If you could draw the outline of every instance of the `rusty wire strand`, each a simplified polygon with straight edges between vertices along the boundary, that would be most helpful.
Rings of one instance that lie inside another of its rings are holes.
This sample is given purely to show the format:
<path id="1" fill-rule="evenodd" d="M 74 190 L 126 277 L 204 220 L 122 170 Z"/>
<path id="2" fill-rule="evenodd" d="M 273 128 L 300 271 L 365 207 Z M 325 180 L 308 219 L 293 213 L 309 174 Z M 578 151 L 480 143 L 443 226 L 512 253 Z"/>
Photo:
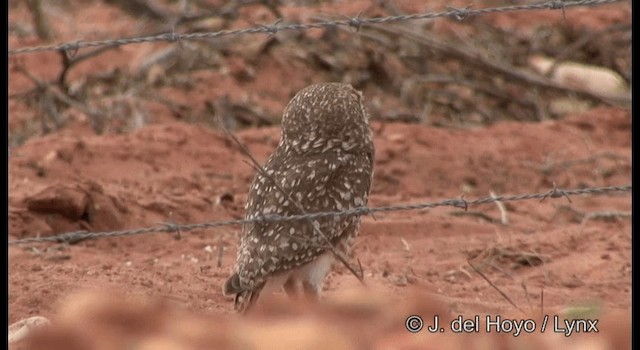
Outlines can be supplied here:
<path id="1" fill-rule="evenodd" d="M 165 223 L 151 227 L 129 230 L 123 230 L 100 232 L 77 231 L 46 237 L 34 237 L 8 241 L 8 245 L 49 242 L 68 243 L 74 243 L 83 240 L 110 237 L 130 236 L 144 234 L 164 232 L 173 233 L 190 231 L 196 229 L 214 228 L 232 225 L 242 225 L 263 222 L 288 222 L 304 220 L 311 220 L 329 217 L 339 217 L 369 214 L 379 212 L 385 212 L 417 210 L 447 206 L 459 208 L 466 210 L 468 206 L 486 204 L 496 202 L 502 202 L 538 199 L 543 200 L 549 198 L 555 199 L 560 198 L 569 199 L 569 196 L 592 194 L 602 194 L 614 192 L 631 192 L 632 185 L 614 186 L 566 190 L 558 189 L 555 185 L 551 190 L 541 193 L 484 197 L 471 201 L 460 199 L 449 199 L 437 202 L 384 206 L 371 208 L 367 207 L 357 207 L 347 210 L 311 213 L 287 216 L 275 215 L 269 215 L 248 219 L 239 219 L 180 225 L 172 223 Z"/>
<path id="2" fill-rule="evenodd" d="M 395 22 L 424 19 L 430 19 L 448 17 L 461 21 L 469 17 L 474 16 L 495 13 L 535 10 L 560 10 L 564 12 L 566 8 L 580 6 L 589 6 L 619 2 L 627 0 L 589 0 L 569 1 L 553 0 L 542 3 L 478 9 L 462 8 L 453 8 L 449 7 L 447 11 L 410 14 L 383 17 L 363 18 L 358 16 L 340 20 L 335 20 L 304 24 L 300 23 L 282 24 L 281 19 L 270 25 L 263 25 L 242 29 L 183 34 L 179 34 L 174 31 L 157 35 L 92 41 L 77 41 L 51 45 L 25 47 L 7 50 L 9 55 L 16 55 L 47 51 L 56 51 L 75 52 L 82 48 L 104 46 L 119 46 L 152 42 L 179 42 L 187 40 L 210 39 L 226 36 L 264 33 L 270 35 L 283 31 L 298 31 L 336 27 L 350 27 L 357 30 L 364 25 L 374 25 Z"/>

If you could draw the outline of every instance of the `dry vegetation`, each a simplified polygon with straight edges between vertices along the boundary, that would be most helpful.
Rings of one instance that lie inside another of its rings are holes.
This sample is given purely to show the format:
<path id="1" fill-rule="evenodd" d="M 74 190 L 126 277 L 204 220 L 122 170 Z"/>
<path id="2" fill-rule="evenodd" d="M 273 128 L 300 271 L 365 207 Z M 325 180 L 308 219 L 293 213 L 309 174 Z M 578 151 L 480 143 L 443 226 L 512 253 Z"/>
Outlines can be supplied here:
<path id="1" fill-rule="evenodd" d="M 598 105 L 627 105 L 631 73 L 630 49 L 631 29 L 629 13 L 619 5 L 609 16 L 598 16 L 597 11 L 587 20 L 555 13 L 529 11 L 470 17 L 459 21 L 454 18 L 405 21 L 384 25 L 365 25 L 359 28 L 337 27 L 323 30 L 287 31 L 270 36 L 262 34 L 223 37 L 175 44 L 133 45 L 126 47 L 111 46 L 38 54 L 47 61 L 47 78 L 34 72 L 27 58 L 12 57 L 11 72 L 28 80 L 29 90 L 12 86 L 10 101 L 16 110 L 32 112 L 12 124 L 11 145 L 19 145 L 31 136 L 49 133 L 86 118 L 93 131 L 99 134 L 127 132 L 158 121 L 153 116 L 160 114 L 191 122 L 202 122 L 213 125 L 220 121 L 232 129 L 277 124 L 282 104 L 299 88 L 314 80 L 336 80 L 350 83 L 368 94 L 373 118 L 378 120 L 461 126 L 487 125 L 501 120 L 537 121 L 560 118 L 568 113 L 586 110 Z M 101 5 L 108 16 L 120 15 L 114 27 L 127 26 L 127 31 L 101 31 L 94 28 L 91 37 L 80 36 L 81 40 L 95 40 L 128 36 L 147 36 L 165 32 L 190 33 L 231 29 L 273 23 L 281 17 L 288 23 L 341 19 L 345 16 L 373 17 L 406 14 L 417 6 L 381 2 L 377 4 L 319 2 L 311 4 L 280 1 L 219 2 L 213 1 L 114 1 Z M 10 39 L 38 36 L 42 43 L 78 39 L 71 35 L 83 29 L 80 22 L 63 32 L 57 27 L 66 14 L 90 5 L 68 1 L 54 5 L 34 0 L 25 4 L 15 1 L 8 6 L 15 12 L 29 11 L 32 22 L 10 21 Z M 595 92 L 584 87 L 593 81 L 571 87 L 561 84 L 532 69 L 528 62 L 536 54 L 555 59 L 556 68 L 564 61 L 576 61 L 586 65 L 609 69 L 621 78 L 619 91 Z M 268 72 L 274 68 L 278 71 L 294 70 L 297 76 L 289 86 L 271 86 L 265 91 L 253 89 L 278 77 Z M 216 91 L 205 95 L 206 82 L 218 78 L 234 81 L 234 89 L 246 91 Z M 499 5 L 490 1 L 484 1 L 476 6 Z M 108 61 L 93 68 L 95 61 Z M 583 10 L 566 9 L 569 14 Z"/>

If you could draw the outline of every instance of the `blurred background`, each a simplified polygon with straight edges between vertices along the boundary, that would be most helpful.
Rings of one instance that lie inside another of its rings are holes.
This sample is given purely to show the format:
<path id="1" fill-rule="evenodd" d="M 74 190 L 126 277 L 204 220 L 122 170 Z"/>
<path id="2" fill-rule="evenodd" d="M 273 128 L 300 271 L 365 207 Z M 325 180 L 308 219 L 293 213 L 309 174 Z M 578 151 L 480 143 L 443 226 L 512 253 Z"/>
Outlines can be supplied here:
<path id="1" fill-rule="evenodd" d="M 631 261 L 631 199 L 629 195 L 631 179 L 631 1 L 568 1 L 542 2 L 509 0 L 451 1 L 121 0 L 8 1 L 8 68 L 9 240 L 35 239 L 9 246 L 9 323 L 15 346 L 27 348 L 104 349 L 129 347 L 142 349 L 215 348 L 429 348 L 465 348 L 480 341 L 490 347 L 630 349 Z M 342 265 L 327 279 L 324 301 L 317 305 L 296 304 L 275 294 L 248 319 L 238 319 L 219 289 L 233 267 L 240 226 L 209 229 L 182 225 L 243 218 L 246 194 L 254 172 L 222 128 L 230 129 L 261 163 L 277 145 L 282 110 L 295 93 L 310 84 L 328 81 L 348 83 L 363 92 L 372 123 L 377 156 L 370 206 L 399 205 L 494 196 L 539 194 L 528 200 L 417 210 L 398 210 L 365 217 L 354 255 L 363 266 L 366 289 Z M 414 313 L 430 324 L 437 314 L 447 328 L 454 318 L 493 315 L 536 321 L 537 335 L 428 333 L 409 333 L 403 322 Z M 568 336 L 539 330 L 544 315 L 599 321 L 600 332 Z M 75 231 L 119 234 L 99 239 L 78 238 L 64 243 L 42 243 L 37 240 Z M 541 196 L 555 188 L 585 190 L 585 195 Z M 131 231 L 151 227 L 147 234 Z"/>

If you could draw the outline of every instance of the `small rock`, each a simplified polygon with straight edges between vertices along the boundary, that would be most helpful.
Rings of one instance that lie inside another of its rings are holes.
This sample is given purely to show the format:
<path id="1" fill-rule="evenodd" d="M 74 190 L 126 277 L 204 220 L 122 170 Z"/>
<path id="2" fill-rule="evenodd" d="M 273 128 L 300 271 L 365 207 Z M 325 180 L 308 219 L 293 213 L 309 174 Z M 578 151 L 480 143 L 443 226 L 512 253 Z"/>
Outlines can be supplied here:
<path id="1" fill-rule="evenodd" d="M 34 316 L 11 324 L 8 328 L 8 343 L 13 343 L 23 339 L 31 332 L 35 329 L 50 325 L 50 321 L 44 317 L 40 316 Z"/>
<path id="2" fill-rule="evenodd" d="M 38 193 L 32 197 L 27 199 L 27 208 L 31 211 L 52 214 L 59 214 L 71 220 L 80 220 L 87 209 L 89 199 L 85 191 L 77 187 L 73 187 L 62 185 L 55 185 L 49 187 Z"/>

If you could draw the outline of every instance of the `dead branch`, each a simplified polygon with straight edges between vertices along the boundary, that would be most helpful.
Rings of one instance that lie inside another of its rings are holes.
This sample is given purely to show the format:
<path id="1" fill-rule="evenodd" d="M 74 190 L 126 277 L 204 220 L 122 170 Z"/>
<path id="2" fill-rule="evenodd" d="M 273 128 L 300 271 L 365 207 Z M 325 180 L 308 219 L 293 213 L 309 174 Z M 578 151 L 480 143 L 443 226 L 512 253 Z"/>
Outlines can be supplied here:
<path id="1" fill-rule="evenodd" d="M 219 10 L 219 12 L 222 16 L 229 17 L 235 17 L 239 9 L 244 6 L 251 5 L 262 5 L 266 7 L 276 18 L 284 18 L 278 7 L 280 6 L 280 0 L 233 0 L 235 1 L 230 1 Z"/>
<path id="2" fill-rule="evenodd" d="M 481 69 L 495 72 L 504 76 L 509 79 L 521 82 L 526 84 L 554 90 L 561 92 L 574 94 L 595 100 L 611 105 L 618 103 L 630 104 L 630 97 L 619 98 L 601 96 L 591 92 L 569 88 L 554 82 L 541 75 L 530 73 L 504 62 L 498 62 L 488 58 L 481 52 L 475 48 L 467 46 L 463 47 L 458 44 L 451 44 L 433 37 L 416 33 L 411 27 L 404 25 L 395 25 L 393 26 L 378 26 L 369 28 L 369 30 L 376 30 L 409 39 L 426 47 L 432 50 L 457 59 Z"/>
<path id="3" fill-rule="evenodd" d="M 57 83 L 65 92 L 69 90 L 66 85 L 66 78 L 70 69 L 83 61 L 93 57 L 95 57 L 109 50 L 116 48 L 118 46 L 105 46 L 96 49 L 92 51 L 78 56 L 74 56 L 74 55 L 67 51 L 59 51 L 62 58 L 63 68 L 59 75 L 57 81 Z"/>
<path id="4" fill-rule="evenodd" d="M 225 248 L 224 243 L 220 241 L 218 246 L 218 250 L 216 266 L 219 268 L 222 267 L 223 263 L 222 263 L 225 250 Z"/>
<path id="5" fill-rule="evenodd" d="M 516 268 L 523 265 L 533 266 L 537 266 L 549 261 L 550 256 L 533 252 L 517 251 L 507 247 L 493 246 L 483 250 L 472 259 L 476 259 L 481 260 L 483 264 L 487 264 L 500 271 L 505 272 L 497 266 L 494 266 L 490 263 L 498 259 L 509 259 L 512 263 L 511 268 L 515 269 Z"/>
<path id="6" fill-rule="evenodd" d="M 617 220 L 625 218 L 632 218 L 632 212 L 614 211 L 601 211 L 599 212 L 594 212 L 584 215 L 582 222 L 583 223 L 589 220 L 606 220 L 610 221 L 613 220 Z"/>
<path id="7" fill-rule="evenodd" d="M 521 286 L 525 294 L 526 300 L 527 298 L 527 303 L 529 307 L 529 309 L 533 309 L 531 305 L 531 303 L 528 291 L 524 279 L 522 279 L 521 282 Z"/>
<path id="8" fill-rule="evenodd" d="M 160 103 L 167 106 L 173 114 L 180 115 L 184 113 L 189 113 L 193 110 L 193 106 L 183 103 L 177 102 L 169 98 L 163 96 L 159 94 L 154 91 L 147 91 L 142 93 L 141 97 Z"/>
<path id="9" fill-rule="evenodd" d="M 475 272 L 479 274 L 484 280 L 488 282 L 490 286 L 496 290 L 499 294 L 513 306 L 520 311 L 524 313 L 524 311 L 515 304 L 508 295 L 501 290 L 490 280 L 478 269 L 472 264 L 470 260 L 467 260 L 467 262 Z"/>
<path id="10" fill-rule="evenodd" d="M 146 0 L 106 0 L 107 3 L 117 6 L 124 11 L 136 18 L 145 17 L 155 21 L 164 22 L 170 16 L 158 8 L 152 3 Z"/>
<path id="11" fill-rule="evenodd" d="M 476 217 L 486 221 L 490 223 L 496 223 L 500 221 L 498 220 L 485 213 L 476 211 L 462 211 L 456 210 L 458 211 L 453 211 L 447 214 L 458 217 L 465 216 Z"/>
<path id="12" fill-rule="evenodd" d="M 628 158 L 624 156 L 615 153 L 607 152 L 601 152 L 588 157 L 570 160 L 561 162 L 547 161 L 540 168 L 541 172 L 546 175 L 550 175 L 554 173 L 558 169 L 566 170 L 576 165 L 585 164 L 591 164 L 595 162 L 599 159 L 608 159 L 616 161 L 623 160 L 628 160 Z"/>
<path id="13" fill-rule="evenodd" d="M 574 42 L 564 48 L 559 54 L 554 57 L 554 62 L 549 69 L 546 76 L 551 76 L 555 71 L 558 65 L 569 59 L 574 55 L 576 51 L 580 49 L 600 36 L 613 32 L 620 31 L 626 31 L 631 30 L 631 24 L 615 24 L 608 27 L 598 31 L 588 33 L 584 35 Z"/>
<path id="14" fill-rule="evenodd" d="M 107 114 L 92 108 L 72 98 L 65 93 L 55 88 L 50 84 L 39 79 L 32 74 L 22 66 L 17 66 L 17 71 L 23 74 L 36 84 L 36 89 L 47 95 L 54 97 L 58 101 L 63 103 L 70 107 L 75 108 L 93 117 L 105 117 Z"/>
<path id="15" fill-rule="evenodd" d="M 540 309 L 540 315 L 542 316 L 544 313 L 544 287 L 541 287 L 541 294 Z"/>
<path id="16" fill-rule="evenodd" d="M 502 225 L 508 225 L 509 222 L 506 208 L 504 204 L 500 201 L 497 200 L 493 203 L 495 203 L 499 210 L 501 214 L 501 219 L 500 221 Z M 491 198 L 495 199 L 497 198 L 494 192 L 490 190 L 490 194 Z"/>
<path id="17" fill-rule="evenodd" d="M 270 126 L 275 124 L 274 120 L 270 118 L 268 113 L 263 110 L 255 104 L 242 104 L 231 101 L 228 95 L 226 95 L 221 98 L 214 101 L 206 101 L 205 103 L 206 107 L 214 113 L 221 121 L 221 125 L 227 128 L 230 127 L 235 128 L 238 124 L 246 126 L 252 126 L 256 127 L 265 126 Z"/>
<path id="18" fill-rule="evenodd" d="M 462 79 L 452 76 L 425 76 L 415 78 L 416 81 L 422 83 L 447 83 L 465 86 L 485 94 L 506 102 L 514 102 L 519 104 L 526 108 L 535 109 L 535 103 L 530 101 L 517 98 L 486 84 L 482 84 L 481 82 Z"/>
<path id="19" fill-rule="evenodd" d="M 28 0 L 27 4 L 33 16 L 33 19 L 37 33 L 39 38 L 45 41 L 50 41 L 54 36 L 46 16 L 44 13 L 41 0 Z"/>

